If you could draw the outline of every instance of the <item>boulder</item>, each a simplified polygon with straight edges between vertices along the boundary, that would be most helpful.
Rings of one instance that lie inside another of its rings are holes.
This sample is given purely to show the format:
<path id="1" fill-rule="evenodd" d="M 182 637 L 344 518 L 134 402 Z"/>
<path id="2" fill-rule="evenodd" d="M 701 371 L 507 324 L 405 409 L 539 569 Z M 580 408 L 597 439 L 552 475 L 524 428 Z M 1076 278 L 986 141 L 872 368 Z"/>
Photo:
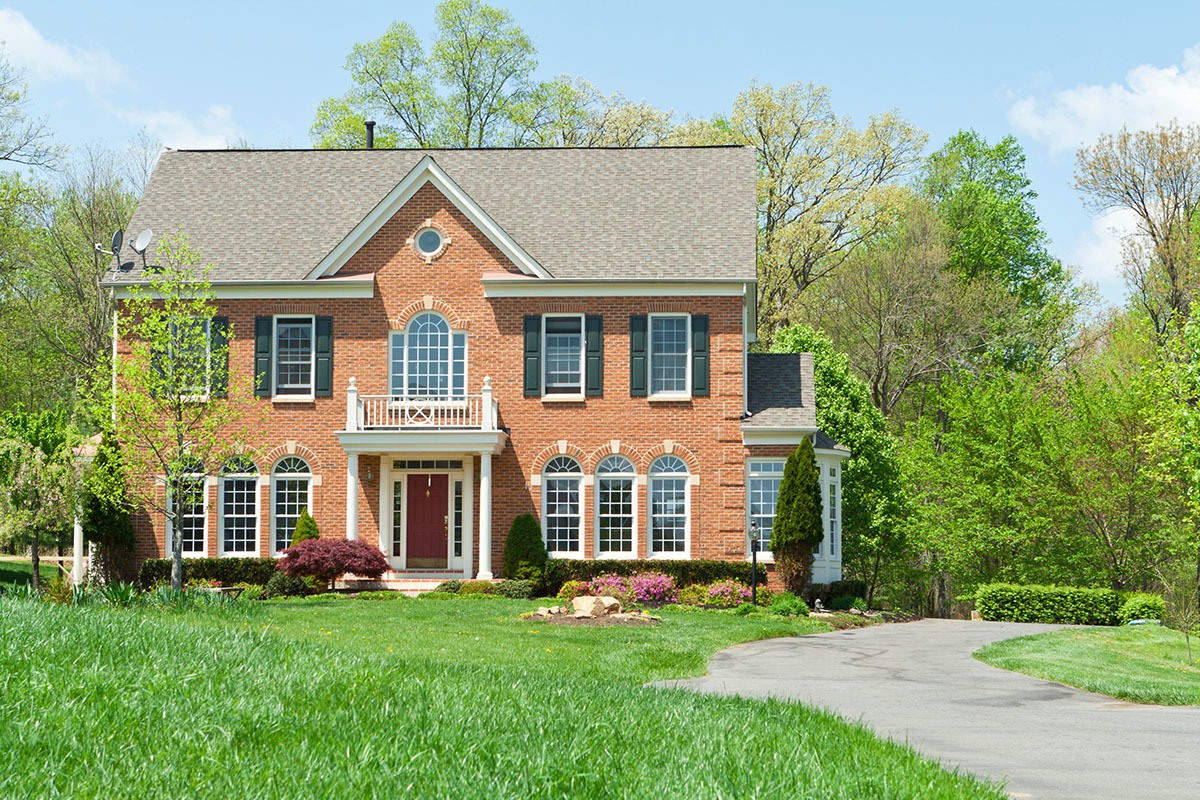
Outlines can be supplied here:
<path id="1" fill-rule="evenodd" d="M 581 618 L 595 618 L 604 616 L 608 613 L 604 601 L 599 597 L 586 595 L 577 597 L 572 600 L 571 607 L 576 617 Z"/>
<path id="2" fill-rule="evenodd" d="M 607 614 L 613 614 L 620 613 L 622 609 L 620 601 L 615 598 L 608 596 L 602 596 L 598 598 L 604 605 Z"/>

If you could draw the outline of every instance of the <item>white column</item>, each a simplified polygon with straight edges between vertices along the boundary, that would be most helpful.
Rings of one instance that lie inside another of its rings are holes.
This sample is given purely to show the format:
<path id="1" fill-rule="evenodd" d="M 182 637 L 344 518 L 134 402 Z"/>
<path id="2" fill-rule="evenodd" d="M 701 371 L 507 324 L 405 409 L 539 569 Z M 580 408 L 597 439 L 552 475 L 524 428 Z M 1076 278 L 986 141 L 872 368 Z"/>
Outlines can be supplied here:
<path id="1" fill-rule="evenodd" d="M 73 535 L 73 550 L 74 556 L 72 570 L 72 583 L 77 586 L 82 584 L 84 576 L 83 564 L 84 542 L 83 532 L 80 518 L 77 512 L 74 518 Z"/>
<path id="2" fill-rule="evenodd" d="M 346 538 L 355 541 L 358 537 L 358 492 L 359 488 L 358 473 L 358 456 L 355 452 L 347 455 L 347 483 L 346 506 Z"/>
<path id="3" fill-rule="evenodd" d="M 468 453 L 464 459 L 464 496 L 463 500 L 464 506 L 464 535 L 469 537 L 470 531 L 475 530 L 474 497 L 475 493 L 474 486 L 474 454 Z M 468 577 L 473 574 L 474 559 L 472 542 L 464 541 L 464 565 L 463 574 Z"/>
<path id="4" fill-rule="evenodd" d="M 479 546 L 480 550 L 478 580 L 493 580 L 493 574 L 491 570 L 491 549 L 492 545 L 491 528 L 491 479 L 492 455 L 490 451 L 481 452 L 479 502 Z"/>

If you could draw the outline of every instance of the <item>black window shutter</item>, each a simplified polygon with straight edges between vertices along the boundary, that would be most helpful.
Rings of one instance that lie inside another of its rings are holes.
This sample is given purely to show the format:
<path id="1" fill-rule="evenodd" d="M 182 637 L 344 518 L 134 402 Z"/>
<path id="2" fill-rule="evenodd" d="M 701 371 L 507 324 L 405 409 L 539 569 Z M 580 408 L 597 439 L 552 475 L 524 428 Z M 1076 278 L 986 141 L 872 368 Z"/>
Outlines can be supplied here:
<path id="1" fill-rule="evenodd" d="M 272 394 L 272 379 L 273 321 L 272 317 L 256 317 L 255 322 L 255 395 L 269 398 Z"/>
<path id="2" fill-rule="evenodd" d="M 601 396 L 603 392 L 603 317 L 599 315 L 585 315 L 585 373 L 586 377 L 585 392 L 587 396 Z"/>
<path id="3" fill-rule="evenodd" d="M 526 315 L 524 319 L 523 327 L 524 353 L 524 396 L 539 396 L 541 392 L 541 317 L 536 315 Z"/>
<path id="4" fill-rule="evenodd" d="M 315 354 L 316 358 L 315 375 L 315 396 L 332 396 L 332 359 L 333 355 L 332 318 L 327 316 L 323 317 L 318 316 L 315 321 Z"/>
<path id="5" fill-rule="evenodd" d="M 630 395 L 637 397 L 648 396 L 647 323 L 647 315 L 630 315 Z"/>
<path id="6" fill-rule="evenodd" d="M 228 317 L 216 316 L 211 320 L 209 342 L 211 357 L 210 366 L 211 394 L 216 397 L 226 397 L 228 392 L 228 341 L 229 321 Z"/>
<path id="7" fill-rule="evenodd" d="M 691 315 L 692 352 L 692 396 L 708 396 L 710 392 L 709 322 L 709 315 Z"/>

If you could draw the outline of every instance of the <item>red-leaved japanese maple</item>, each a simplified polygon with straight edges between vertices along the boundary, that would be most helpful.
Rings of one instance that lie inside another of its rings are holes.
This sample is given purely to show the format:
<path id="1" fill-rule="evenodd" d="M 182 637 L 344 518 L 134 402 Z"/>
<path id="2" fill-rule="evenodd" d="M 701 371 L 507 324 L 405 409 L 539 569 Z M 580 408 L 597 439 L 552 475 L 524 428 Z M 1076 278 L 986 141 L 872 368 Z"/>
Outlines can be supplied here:
<path id="1" fill-rule="evenodd" d="M 347 573 L 377 580 L 390 567 L 380 550 L 362 541 L 335 539 L 312 539 L 302 541 L 283 551 L 277 567 L 289 575 L 298 576 L 310 576 L 327 583 L 331 590 L 337 578 Z"/>

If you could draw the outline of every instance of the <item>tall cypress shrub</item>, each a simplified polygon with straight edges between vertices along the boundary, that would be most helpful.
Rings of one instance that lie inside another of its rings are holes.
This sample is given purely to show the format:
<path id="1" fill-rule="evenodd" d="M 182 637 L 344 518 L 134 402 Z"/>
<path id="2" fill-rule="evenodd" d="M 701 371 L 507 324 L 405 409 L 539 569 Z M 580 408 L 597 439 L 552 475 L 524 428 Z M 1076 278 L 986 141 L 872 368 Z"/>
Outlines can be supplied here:
<path id="1" fill-rule="evenodd" d="M 503 555 L 503 573 L 506 578 L 517 580 L 526 580 L 532 582 L 538 591 L 543 583 L 548 554 L 543 541 L 540 527 L 535 517 L 529 513 L 515 517 L 506 540 Z"/>
<path id="2" fill-rule="evenodd" d="M 789 591 L 799 594 L 806 588 L 812 575 L 813 549 L 823 538 L 822 502 L 819 472 L 811 440 L 806 438 L 788 457 L 781 480 L 770 544 L 779 575 Z"/>

